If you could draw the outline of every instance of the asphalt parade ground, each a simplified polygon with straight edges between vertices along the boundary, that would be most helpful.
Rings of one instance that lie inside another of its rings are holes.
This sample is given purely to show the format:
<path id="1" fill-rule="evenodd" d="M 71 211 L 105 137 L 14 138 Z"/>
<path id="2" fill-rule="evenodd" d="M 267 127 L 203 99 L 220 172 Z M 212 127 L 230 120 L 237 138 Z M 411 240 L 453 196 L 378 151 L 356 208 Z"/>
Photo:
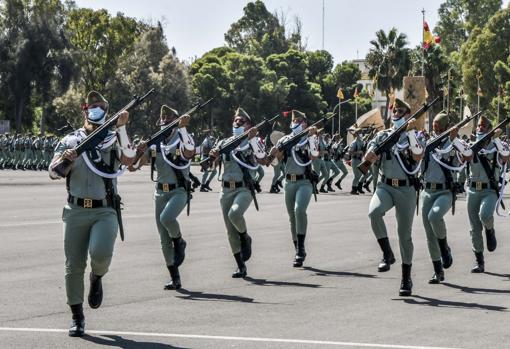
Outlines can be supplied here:
<path id="1" fill-rule="evenodd" d="M 0 348 L 325 348 L 510 348 L 510 242 L 508 220 L 496 216 L 497 250 L 486 254 L 486 274 L 470 274 L 474 259 L 470 246 L 469 229 L 464 196 L 459 197 L 456 215 L 447 214 L 448 237 L 455 261 L 442 285 L 430 285 L 426 283 L 433 273 L 420 216 L 415 217 L 413 235 L 415 250 L 413 265 L 413 297 L 399 297 L 400 270 L 394 211 L 387 213 L 386 220 L 397 262 L 388 273 L 377 273 L 377 266 L 381 253 L 371 230 L 367 214 L 370 195 L 349 196 L 351 174 L 345 181 L 344 191 L 319 195 L 318 202 L 311 202 L 308 211 L 307 259 L 303 268 L 292 268 L 293 249 L 283 194 L 268 194 L 272 170 L 267 170 L 262 185 L 264 192 L 258 195 L 260 211 L 251 206 L 246 215 L 249 232 L 253 238 L 253 254 L 248 264 L 248 277 L 244 280 L 231 278 L 235 264 L 230 251 L 219 205 L 218 184 L 213 182 L 214 193 L 194 193 L 189 217 L 183 212 L 179 219 L 183 235 L 188 243 L 186 259 L 181 268 L 183 287 L 180 291 L 163 291 L 163 285 L 170 280 L 161 251 L 153 213 L 153 188 L 148 169 L 134 173 L 128 173 L 120 179 L 119 189 L 125 203 L 123 212 L 126 242 L 117 241 L 110 271 L 103 279 L 105 293 L 102 307 L 94 310 L 84 305 L 87 335 L 83 338 L 71 338 L 66 335 L 71 316 L 65 301 L 63 237 L 61 215 L 66 196 L 64 181 L 51 181 L 45 172 L 0 171 Z"/>

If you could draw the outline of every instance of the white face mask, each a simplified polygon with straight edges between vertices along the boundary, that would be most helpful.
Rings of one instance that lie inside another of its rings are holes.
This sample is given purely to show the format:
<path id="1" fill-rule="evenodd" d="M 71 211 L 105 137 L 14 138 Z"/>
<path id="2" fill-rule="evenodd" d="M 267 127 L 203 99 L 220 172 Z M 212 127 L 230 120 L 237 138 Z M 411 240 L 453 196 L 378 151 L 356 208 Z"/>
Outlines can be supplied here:
<path id="1" fill-rule="evenodd" d="M 232 130 L 234 136 L 236 137 L 242 135 L 244 132 L 244 127 L 242 126 L 238 127 L 233 127 Z"/>
<path id="2" fill-rule="evenodd" d="M 295 135 L 301 132 L 303 128 L 301 123 L 291 123 L 291 125 L 290 127 L 293 134 Z"/>
<path id="3" fill-rule="evenodd" d="M 401 118 L 394 120 L 396 119 L 392 119 L 393 124 L 395 128 L 396 129 L 397 129 L 402 126 L 405 122 L 406 121 L 404 117 L 401 117 Z"/>
<path id="4" fill-rule="evenodd" d="M 486 134 L 487 133 L 476 132 L 476 140 L 478 141 L 483 138 Z"/>
<path id="5" fill-rule="evenodd" d="M 105 120 L 104 119 L 106 112 L 99 107 L 94 107 L 96 108 L 92 108 L 88 109 L 88 120 L 94 123 L 99 124 L 103 124 Z"/>

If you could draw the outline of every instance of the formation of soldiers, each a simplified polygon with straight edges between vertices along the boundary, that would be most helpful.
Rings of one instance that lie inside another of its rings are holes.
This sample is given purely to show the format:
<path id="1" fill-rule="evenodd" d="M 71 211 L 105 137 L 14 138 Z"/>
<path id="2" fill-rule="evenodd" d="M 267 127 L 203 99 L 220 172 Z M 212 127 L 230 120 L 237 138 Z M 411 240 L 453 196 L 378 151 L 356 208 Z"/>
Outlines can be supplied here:
<path id="1" fill-rule="evenodd" d="M 28 134 L 24 135 L 20 134 L 13 135 L 7 134 L 0 134 L 0 169 L 27 170 L 47 170 L 53 156 L 54 149 L 59 140 L 56 136 L 44 136 L 41 134 L 36 135 Z"/>
<path id="2" fill-rule="evenodd" d="M 430 134 L 415 130 L 409 105 L 397 98 L 392 109 L 392 127 L 378 132 L 372 130 L 362 138 L 359 128 L 352 131 L 355 140 L 346 146 L 337 134 L 330 137 L 309 121 L 305 113 L 293 109 L 289 131 L 271 147 L 259 137 L 259 130 L 248 113 L 239 107 L 233 117 L 232 134 L 215 142 L 209 134 L 202 144 L 202 161 L 204 169 L 200 190 L 206 192 L 218 168 L 220 190 L 219 200 L 235 268 L 231 278 L 245 278 L 248 274 L 247 264 L 252 254 L 252 233 L 243 215 L 252 203 L 258 209 L 256 196 L 262 166 L 273 166 L 275 171 L 271 191 L 284 190 L 283 200 L 288 214 L 291 247 L 295 254 L 291 266 L 299 268 L 305 263 L 308 226 L 307 209 L 312 197 L 321 192 L 333 191 L 332 184 L 342 190 L 341 184 L 347 173 L 344 162 L 349 162 L 356 172 L 350 194 L 359 195 L 371 183 L 377 183 L 368 209 L 370 225 L 383 256 L 377 267 L 378 272 L 387 272 L 397 260 L 390 243 L 384 219 L 386 212 L 395 207 L 402 274 L 399 296 L 412 295 L 413 283 L 411 277 L 413 254 L 412 229 L 415 211 L 420 209 L 434 273 L 428 283 L 437 284 L 445 280 L 445 272 L 453 263 L 453 253 L 448 243 L 444 216 L 455 208 L 456 194 L 462 191 L 457 181 L 464 170 L 467 187 L 467 208 L 475 264 L 470 272 L 479 274 L 485 270 L 484 248 L 491 252 L 497 248 L 494 214 L 501 206 L 510 151 L 508 144 L 502 142 L 489 120 L 482 115 L 478 120 L 474 144 L 470 144 L 458 137 L 458 128 L 450 126 L 449 116 L 443 112 L 435 116 Z M 98 92 L 93 91 L 88 94 L 83 112 L 84 125 L 62 139 L 57 145 L 48 172 L 52 179 L 66 178 L 68 197 L 63 213 L 66 293 L 72 316 L 69 336 L 83 336 L 85 332 L 84 299 L 84 275 L 89 253 L 91 267 L 88 303 L 93 310 L 101 306 L 103 295 L 102 279 L 108 271 L 118 230 L 123 238 L 120 211 L 116 209 L 120 200 L 116 178 L 123 174 L 125 169 L 136 171 L 145 165 L 151 166 L 150 178 L 154 183 L 154 212 L 163 255 L 163 262 L 170 275 L 170 281 L 164 285 L 164 290 L 176 290 L 182 287 L 180 267 L 185 261 L 187 242 L 177 219 L 185 209 L 188 215 L 193 184 L 190 166 L 197 150 L 193 137 L 187 130 L 191 117 L 163 104 L 159 116 L 161 131 L 171 130 L 162 140 L 132 144 L 125 128 L 130 114 L 124 110 L 116 121 L 116 130 L 93 133 L 104 125 L 109 108 L 107 100 Z M 99 135 L 94 147 L 78 153 L 76 146 Z M 442 141 L 429 150 L 430 142 L 438 139 Z"/>

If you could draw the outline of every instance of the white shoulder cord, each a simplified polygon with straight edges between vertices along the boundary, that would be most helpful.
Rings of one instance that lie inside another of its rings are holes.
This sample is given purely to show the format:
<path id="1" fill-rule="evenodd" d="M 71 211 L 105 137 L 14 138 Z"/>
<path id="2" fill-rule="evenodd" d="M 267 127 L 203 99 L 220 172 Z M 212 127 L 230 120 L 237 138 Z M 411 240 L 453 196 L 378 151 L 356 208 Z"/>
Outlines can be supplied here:
<path id="1" fill-rule="evenodd" d="M 309 162 L 304 163 L 300 162 L 297 157 L 295 153 L 295 151 L 294 146 L 291 150 L 291 152 L 293 159 L 296 163 L 298 166 L 305 167 L 311 164 L 312 162 L 312 160 L 307 161 Z"/>
<path id="2" fill-rule="evenodd" d="M 436 153 L 430 153 L 431 157 L 441 166 L 451 171 L 459 171 L 463 170 L 466 166 L 467 162 L 462 163 L 462 162 L 457 152 L 456 153 L 457 158 L 462 164 L 463 165 L 457 167 L 451 166 L 443 162 L 441 158 L 442 154 L 450 153 L 453 148 L 453 146 L 451 143 L 449 146 L 444 149 L 435 149 L 434 152 Z"/>
<path id="3" fill-rule="evenodd" d="M 168 159 L 166 155 L 165 147 L 162 142 L 161 144 L 160 142 L 160 147 L 163 160 L 170 166 L 175 169 L 179 170 L 183 170 L 189 167 L 191 163 L 191 159 L 189 159 L 187 163 L 183 166 L 179 166 L 173 163 L 169 160 Z M 166 148 L 171 148 L 169 149 L 176 147 L 180 140 L 178 140 L 169 146 L 166 146 Z M 181 157 L 182 159 L 182 154 Z"/>
<path id="4" fill-rule="evenodd" d="M 232 151 L 230 155 L 240 166 L 247 168 L 251 170 L 257 170 L 260 166 L 260 164 L 255 165 L 257 166 L 252 166 L 243 162 L 235 155 L 234 151 Z M 238 149 L 240 149 L 239 147 Z M 249 147 L 249 144 L 248 145 Z"/>
<path id="5" fill-rule="evenodd" d="M 398 161 L 403 171 L 408 175 L 415 175 L 420 169 L 420 167 L 422 160 L 419 161 L 414 170 L 410 171 L 407 170 L 403 163 L 399 153 L 398 149 L 395 149 L 394 154 Z M 398 144 L 397 143 L 397 148 L 399 148 Z"/>
<path id="6" fill-rule="evenodd" d="M 127 167 L 125 166 L 121 166 L 121 168 L 116 172 L 111 174 L 107 173 L 105 173 L 99 170 L 92 164 L 90 159 L 89 159 L 87 153 L 86 155 L 86 152 L 82 154 L 84 161 L 87 166 L 92 172 L 101 177 L 112 179 L 116 178 L 123 174 Z"/>
<path id="7" fill-rule="evenodd" d="M 496 205 L 496 212 L 498 216 L 502 217 L 506 217 L 510 216 L 510 211 L 506 212 L 500 213 L 500 209 L 501 203 L 503 199 L 504 189 L 505 191 L 506 182 L 504 177 L 506 173 L 507 166 L 506 162 L 502 167 L 503 179 L 499 194 L 499 196 Z M 499 164 L 499 159 L 498 162 Z"/>

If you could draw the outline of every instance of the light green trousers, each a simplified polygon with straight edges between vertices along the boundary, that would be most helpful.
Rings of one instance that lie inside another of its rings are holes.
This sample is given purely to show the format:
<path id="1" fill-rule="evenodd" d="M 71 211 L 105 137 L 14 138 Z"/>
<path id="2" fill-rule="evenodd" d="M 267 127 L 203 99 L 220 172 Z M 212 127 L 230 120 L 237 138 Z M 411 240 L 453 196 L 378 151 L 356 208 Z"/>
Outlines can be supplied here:
<path id="1" fill-rule="evenodd" d="M 83 208 L 72 204 L 68 204 L 64 207 L 62 217 L 63 221 L 65 262 L 65 277 L 66 285 L 67 303 L 71 305 L 83 303 L 84 295 L 84 274 L 87 262 L 87 255 L 90 254 L 92 273 L 99 276 L 106 274 L 110 265 L 118 229 L 118 224 L 115 210 L 109 207 L 97 208 Z"/>
<path id="2" fill-rule="evenodd" d="M 342 172 L 342 174 L 338 180 L 341 182 L 347 175 L 348 173 L 348 171 L 342 159 L 339 160 L 334 162 L 331 167 L 331 171 L 334 173 L 329 177 L 334 178 L 341 172 Z"/>
<path id="3" fill-rule="evenodd" d="M 250 205 L 252 198 L 250 191 L 245 187 L 233 189 L 223 188 L 220 194 L 220 203 L 225 224 L 227 231 L 228 238 L 232 253 L 235 254 L 241 252 L 241 243 L 239 234 L 247 232 L 247 226 L 244 218 L 244 214 Z"/>
<path id="4" fill-rule="evenodd" d="M 494 217 L 493 217 L 497 201 L 497 195 L 493 189 L 484 189 L 478 191 L 470 187 L 467 192 L 467 207 L 470 226 L 470 232 L 473 252 L 483 252 L 484 249 L 482 232 L 483 228 L 488 229 L 494 229 Z"/>
<path id="5" fill-rule="evenodd" d="M 395 207 L 397 223 L 397 231 L 399 239 L 399 246 L 403 264 L 412 264 L 413 251 L 414 251 L 412 239 L 412 227 L 415 209 L 416 209 L 416 192 L 414 186 L 396 187 L 392 187 L 384 183 L 379 182 L 376 190 L 370 202 L 369 209 L 369 216 L 371 223 L 372 229 L 377 239 L 387 237 L 387 230 L 383 218 L 386 212 Z"/>
<path id="6" fill-rule="evenodd" d="M 157 228 L 160 236 L 161 247 L 167 267 L 173 265 L 174 257 L 174 251 L 172 239 L 181 237 L 181 233 L 179 224 L 177 218 L 186 206 L 187 194 L 184 188 L 180 187 L 166 193 L 158 189 L 156 190 L 154 195 L 155 205 L 155 216 Z"/>
<path id="7" fill-rule="evenodd" d="M 439 261 L 441 257 L 438 239 L 443 239 L 447 237 L 447 229 L 444 217 L 451 208 L 453 198 L 451 190 L 444 190 L 436 191 L 429 189 L 423 189 L 420 195 L 421 203 L 421 214 L 426 234 L 429 253 L 432 261 Z"/>
<path id="8" fill-rule="evenodd" d="M 354 177 L 352 182 L 352 186 L 355 187 L 359 184 L 362 177 L 363 177 L 363 173 L 356 167 L 361 163 L 361 160 L 357 159 L 352 159 L 351 164 L 353 171 Z"/>
<path id="9" fill-rule="evenodd" d="M 274 171 L 274 175 L 272 179 L 272 186 L 274 186 L 275 185 L 277 181 L 282 180 L 282 174 L 283 166 L 282 162 L 277 162 L 279 163 L 275 166 L 273 166 Z"/>
<path id="10" fill-rule="evenodd" d="M 313 160 L 312 163 L 313 170 L 319 175 L 318 183 L 320 183 L 323 179 L 325 184 L 329 179 L 329 172 L 323 159 L 319 158 L 320 159 Z"/>
<path id="11" fill-rule="evenodd" d="M 297 235 L 306 235 L 307 231 L 307 210 L 312 194 L 312 186 L 309 180 L 305 179 L 293 182 L 286 180 L 284 186 L 285 202 L 289 218 L 292 236 L 293 241 L 297 241 Z"/>

